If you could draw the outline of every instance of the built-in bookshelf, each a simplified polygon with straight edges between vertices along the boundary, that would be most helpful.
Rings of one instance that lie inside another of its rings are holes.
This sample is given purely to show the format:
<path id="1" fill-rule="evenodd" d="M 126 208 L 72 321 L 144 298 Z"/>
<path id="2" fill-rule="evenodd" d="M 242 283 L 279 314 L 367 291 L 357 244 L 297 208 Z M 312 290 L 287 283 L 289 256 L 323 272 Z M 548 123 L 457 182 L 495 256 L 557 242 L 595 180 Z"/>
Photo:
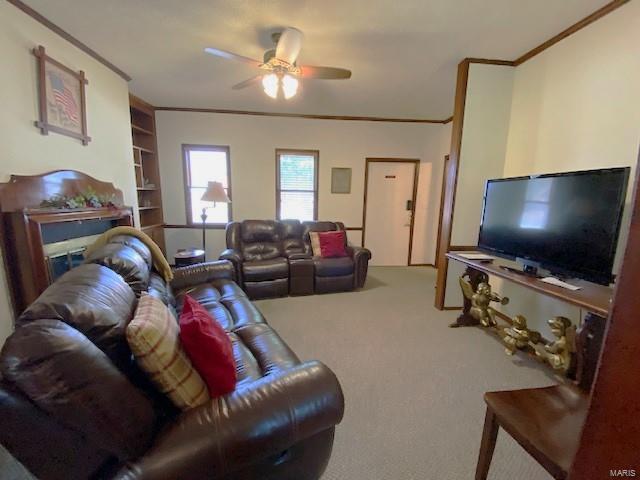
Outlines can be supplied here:
<path id="1" fill-rule="evenodd" d="M 160 176 L 157 148 L 154 107 L 135 96 L 130 95 L 130 109 L 133 146 L 133 166 L 135 174 L 141 229 L 151 237 L 165 251 L 164 233 L 163 226 L 164 222 L 161 197 Z"/>

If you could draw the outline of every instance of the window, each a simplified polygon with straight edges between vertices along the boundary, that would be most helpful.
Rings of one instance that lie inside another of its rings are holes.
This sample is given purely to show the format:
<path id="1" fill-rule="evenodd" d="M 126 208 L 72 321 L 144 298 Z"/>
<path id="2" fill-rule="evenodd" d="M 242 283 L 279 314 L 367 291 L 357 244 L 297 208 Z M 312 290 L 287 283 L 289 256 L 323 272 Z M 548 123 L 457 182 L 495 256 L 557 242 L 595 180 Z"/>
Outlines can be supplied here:
<path id="1" fill-rule="evenodd" d="M 311 150 L 276 150 L 276 211 L 277 219 L 297 219 L 301 221 L 317 220 L 318 188 L 318 172 L 319 152 Z"/>
<path id="2" fill-rule="evenodd" d="M 200 200 L 210 181 L 216 181 L 222 184 L 228 197 L 232 198 L 231 191 L 229 146 L 183 145 L 184 176 L 186 212 L 187 224 L 201 224 L 202 208 L 207 207 L 206 225 L 225 225 L 231 221 L 231 203 L 217 203 L 214 208 L 212 203 L 204 202 Z"/>

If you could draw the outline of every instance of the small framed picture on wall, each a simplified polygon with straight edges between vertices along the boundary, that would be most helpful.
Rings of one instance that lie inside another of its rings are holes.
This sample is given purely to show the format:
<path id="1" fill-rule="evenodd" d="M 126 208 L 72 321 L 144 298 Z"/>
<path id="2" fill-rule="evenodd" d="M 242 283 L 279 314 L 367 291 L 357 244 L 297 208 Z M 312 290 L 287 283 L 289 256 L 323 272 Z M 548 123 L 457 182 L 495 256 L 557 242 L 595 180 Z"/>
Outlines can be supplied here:
<path id="1" fill-rule="evenodd" d="M 33 54 L 37 57 L 38 66 L 37 70 L 38 80 L 39 108 L 39 120 L 34 123 L 41 131 L 43 135 L 53 132 L 72 137 L 81 141 L 86 146 L 91 139 L 87 134 L 85 87 L 88 83 L 83 71 L 76 72 L 50 57 L 46 54 L 43 45 L 33 49 Z"/>
<path id="2" fill-rule="evenodd" d="M 352 168 L 344 168 L 334 167 L 331 171 L 331 193 L 342 194 L 347 194 L 351 193 L 351 182 Z"/>

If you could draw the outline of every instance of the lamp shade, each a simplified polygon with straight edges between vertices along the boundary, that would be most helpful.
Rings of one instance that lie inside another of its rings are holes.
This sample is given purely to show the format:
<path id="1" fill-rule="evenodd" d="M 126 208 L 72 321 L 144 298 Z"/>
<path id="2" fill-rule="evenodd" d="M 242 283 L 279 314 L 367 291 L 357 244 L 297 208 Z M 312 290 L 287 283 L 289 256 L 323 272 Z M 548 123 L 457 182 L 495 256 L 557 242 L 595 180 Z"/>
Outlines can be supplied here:
<path id="1" fill-rule="evenodd" d="M 201 200 L 206 202 L 223 203 L 230 203 L 230 200 L 227 195 L 222 184 L 219 182 L 215 182 L 209 181 L 207 188 L 203 194 Z"/>

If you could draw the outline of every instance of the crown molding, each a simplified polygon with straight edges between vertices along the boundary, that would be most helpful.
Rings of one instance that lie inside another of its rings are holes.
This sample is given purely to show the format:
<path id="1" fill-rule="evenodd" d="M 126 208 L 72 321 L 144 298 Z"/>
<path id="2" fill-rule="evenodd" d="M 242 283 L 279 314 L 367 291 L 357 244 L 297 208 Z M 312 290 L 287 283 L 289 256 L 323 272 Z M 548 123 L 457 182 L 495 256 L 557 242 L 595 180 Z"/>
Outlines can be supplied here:
<path id="1" fill-rule="evenodd" d="M 549 48 L 564 39 L 584 28 L 629 2 L 629 0 L 614 0 L 612 1 L 581 20 L 577 22 L 558 34 L 522 55 L 513 61 L 514 65 L 518 66 Z"/>
<path id="2" fill-rule="evenodd" d="M 533 48 L 514 60 L 489 59 L 479 58 L 466 58 L 463 60 L 469 63 L 511 66 L 518 66 L 549 48 L 564 39 L 577 32 L 617 9 L 631 0 L 613 0 L 599 9 L 575 23 L 558 34 L 537 46 Z"/>
<path id="3" fill-rule="evenodd" d="M 123 71 L 107 60 L 95 51 L 67 32 L 57 25 L 52 22 L 35 10 L 20 0 L 6 0 L 11 4 L 32 18 L 64 39 L 108 68 L 128 82 L 132 79 Z"/>
<path id="4" fill-rule="evenodd" d="M 429 119 L 407 118 L 396 118 L 384 117 L 362 116 L 332 115 L 308 114 L 276 112 L 250 111 L 227 109 L 201 108 L 179 107 L 161 107 L 155 107 L 155 111 L 168 111 L 183 112 L 246 115 L 294 118 L 329 120 L 360 121 L 379 122 L 404 123 L 443 124 L 448 123 L 449 119 Z"/>

